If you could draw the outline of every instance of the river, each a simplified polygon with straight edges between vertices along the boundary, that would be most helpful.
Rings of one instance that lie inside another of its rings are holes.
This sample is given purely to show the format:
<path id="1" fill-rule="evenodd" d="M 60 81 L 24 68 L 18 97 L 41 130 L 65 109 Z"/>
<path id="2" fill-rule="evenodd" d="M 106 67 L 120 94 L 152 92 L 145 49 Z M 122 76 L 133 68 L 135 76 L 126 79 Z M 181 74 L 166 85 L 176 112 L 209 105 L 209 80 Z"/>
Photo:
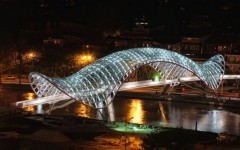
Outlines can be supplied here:
<path id="1" fill-rule="evenodd" d="M 240 109 L 218 107 L 210 105 L 196 104 L 179 102 L 163 101 L 159 101 L 146 99 L 128 98 L 119 97 L 117 96 L 114 100 L 109 108 L 102 111 L 97 110 L 84 105 L 78 102 L 72 104 L 64 108 L 56 110 L 51 113 L 54 115 L 74 115 L 91 118 L 102 119 L 106 119 L 114 121 L 125 121 L 133 123 L 144 124 L 159 125 L 169 127 L 182 127 L 188 129 L 194 129 L 197 127 L 198 130 L 205 131 L 209 131 L 218 133 L 223 132 L 240 135 Z M 36 97 L 35 94 L 30 91 L 0 91 L 0 108 L 3 107 L 10 106 L 10 104 L 16 102 L 17 100 L 32 99 Z M 34 110 L 36 108 L 26 108 L 30 111 Z"/>

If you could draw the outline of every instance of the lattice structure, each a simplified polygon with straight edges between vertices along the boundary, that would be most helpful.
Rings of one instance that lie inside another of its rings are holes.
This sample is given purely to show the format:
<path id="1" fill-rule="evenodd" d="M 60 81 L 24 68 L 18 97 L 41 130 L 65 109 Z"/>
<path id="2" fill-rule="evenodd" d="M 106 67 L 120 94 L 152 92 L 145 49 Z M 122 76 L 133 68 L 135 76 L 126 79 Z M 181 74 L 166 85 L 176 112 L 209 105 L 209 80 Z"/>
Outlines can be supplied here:
<path id="1" fill-rule="evenodd" d="M 36 72 L 30 73 L 29 77 L 32 88 L 39 97 L 51 96 L 63 94 L 92 107 L 98 108 L 102 108 L 108 105 L 112 100 L 126 78 L 135 70 L 144 65 L 150 65 L 161 74 L 161 79 L 174 79 L 182 77 L 193 76 L 193 75 L 199 77 L 209 88 L 214 90 L 218 88 L 221 82 L 224 72 L 225 61 L 222 55 L 217 55 L 211 58 L 207 61 L 201 64 L 197 64 L 188 58 L 175 52 L 170 51 L 158 48 L 136 48 L 117 52 L 102 58 L 80 70 L 80 71 L 68 77 L 60 79 L 61 78 L 51 78 Z"/>

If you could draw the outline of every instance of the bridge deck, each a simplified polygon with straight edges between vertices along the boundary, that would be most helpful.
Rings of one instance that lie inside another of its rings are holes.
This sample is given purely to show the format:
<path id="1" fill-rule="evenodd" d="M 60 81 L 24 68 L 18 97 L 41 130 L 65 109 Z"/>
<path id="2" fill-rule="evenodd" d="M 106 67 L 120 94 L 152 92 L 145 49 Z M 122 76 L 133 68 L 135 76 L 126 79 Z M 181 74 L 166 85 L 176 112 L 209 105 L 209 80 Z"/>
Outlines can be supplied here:
<path id="1" fill-rule="evenodd" d="M 198 81 L 200 80 L 198 77 L 194 76 L 190 77 L 185 77 L 178 79 L 169 80 L 155 81 L 149 80 L 133 82 L 123 83 L 119 90 L 119 91 L 123 91 L 133 89 L 147 87 L 164 85 L 173 83 L 182 82 L 187 82 Z M 46 104 L 53 104 L 60 101 L 71 99 L 71 97 L 65 94 L 59 94 L 61 95 L 56 95 L 43 97 L 31 100 L 25 100 L 16 102 L 15 106 L 16 105 L 18 107 L 24 108 L 26 107 L 39 105 Z M 223 79 L 240 79 L 240 75 L 225 75 L 224 74 Z"/>

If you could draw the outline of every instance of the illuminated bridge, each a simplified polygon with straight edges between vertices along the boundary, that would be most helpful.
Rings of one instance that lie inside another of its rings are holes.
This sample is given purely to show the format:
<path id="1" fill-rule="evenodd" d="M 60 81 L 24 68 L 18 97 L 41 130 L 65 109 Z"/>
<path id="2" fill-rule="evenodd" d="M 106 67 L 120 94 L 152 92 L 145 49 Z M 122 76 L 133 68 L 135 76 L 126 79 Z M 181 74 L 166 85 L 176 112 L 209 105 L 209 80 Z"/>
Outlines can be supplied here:
<path id="1" fill-rule="evenodd" d="M 110 104 L 118 91 L 141 87 L 161 85 L 174 83 L 178 83 L 180 81 L 193 81 L 200 80 L 204 82 L 210 89 L 215 90 L 219 87 L 224 76 L 225 63 L 223 55 L 216 55 L 205 62 L 200 64 L 196 63 L 190 59 L 178 53 L 159 48 L 135 48 L 116 52 L 105 57 L 104 57 L 89 65 L 72 75 L 65 78 L 51 78 L 39 73 L 35 72 L 30 73 L 29 78 L 31 87 L 38 97 L 37 99 L 29 101 L 22 101 L 15 103 L 19 107 L 25 107 L 46 104 L 56 104 L 57 102 L 61 102 L 61 106 L 56 106 L 56 108 L 65 106 L 75 101 L 79 101 L 91 107 L 98 108 L 103 108 Z M 161 81 L 156 82 L 152 81 L 142 81 L 131 83 L 124 83 L 125 79 L 134 71 L 140 67 L 145 65 L 149 65 L 161 74 Z"/>

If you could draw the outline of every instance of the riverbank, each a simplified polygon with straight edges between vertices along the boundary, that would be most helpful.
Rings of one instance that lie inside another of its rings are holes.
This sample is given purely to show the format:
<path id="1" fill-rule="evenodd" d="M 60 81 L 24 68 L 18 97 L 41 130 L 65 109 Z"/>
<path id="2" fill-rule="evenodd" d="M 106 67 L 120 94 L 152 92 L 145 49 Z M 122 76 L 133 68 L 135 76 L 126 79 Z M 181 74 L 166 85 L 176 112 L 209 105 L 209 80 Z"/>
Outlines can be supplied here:
<path id="1" fill-rule="evenodd" d="M 108 122 L 99 120 L 74 116 L 60 116 L 38 115 L 25 115 L 20 114 L 16 115 L 12 115 L 7 117 L 0 118 L 0 150 L 19 149 L 27 149 L 31 150 L 50 149 L 66 150 L 73 149 L 110 149 L 117 150 L 126 148 L 131 150 L 142 149 L 141 144 L 141 139 L 138 134 L 126 132 L 127 133 L 116 131 L 112 129 L 107 126 Z M 116 125 L 119 123 L 113 123 Z"/>
<path id="2" fill-rule="evenodd" d="M 123 122 L 109 122 L 74 116 L 60 116 L 38 115 L 23 115 L 22 114 L 9 116 L 4 118 L 0 118 L 0 150 L 19 149 L 35 149 L 33 150 L 50 149 L 66 150 L 71 149 L 84 149 L 88 150 L 97 149 L 102 149 L 121 150 L 125 149 L 132 150 L 142 150 L 143 139 L 152 132 L 158 133 L 163 133 L 167 135 L 173 135 L 171 133 L 175 133 L 175 130 L 178 129 L 187 134 L 191 132 L 191 137 L 201 134 L 201 138 L 194 147 L 194 149 L 202 149 L 211 148 L 211 150 L 218 149 L 222 147 L 233 150 L 240 147 L 239 142 L 239 137 L 229 135 L 225 135 L 209 132 L 197 131 L 179 128 L 169 128 L 157 126 L 135 124 Z M 222 141 L 218 141 L 218 137 L 222 139 Z M 230 137 L 230 140 L 226 139 L 225 137 Z M 231 141 L 233 137 L 235 141 Z M 150 130 L 151 132 L 145 132 Z"/>

